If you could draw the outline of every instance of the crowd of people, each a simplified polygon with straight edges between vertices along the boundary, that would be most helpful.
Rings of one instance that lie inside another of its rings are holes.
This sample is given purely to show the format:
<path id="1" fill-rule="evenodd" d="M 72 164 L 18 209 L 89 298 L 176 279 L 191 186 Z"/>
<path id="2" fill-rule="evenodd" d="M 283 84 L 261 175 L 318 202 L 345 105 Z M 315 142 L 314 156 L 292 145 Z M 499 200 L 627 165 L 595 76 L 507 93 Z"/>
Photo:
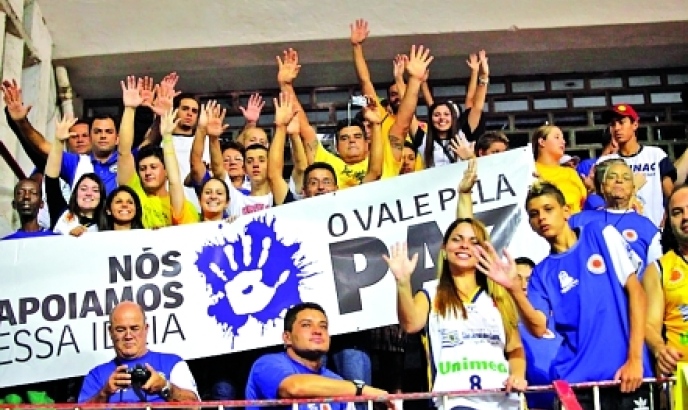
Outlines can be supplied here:
<path id="1" fill-rule="evenodd" d="M 439 391 L 504 388 L 507 394 L 453 397 L 435 406 L 450 409 L 516 409 L 519 404 L 515 392 L 559 379 L 575 382 L 618 380 L 620 385 L 602 389 L 597 399 L 589 390 L 575 392 L 583 408 L 591 410 L 598 399 L 604 409 L 640 409 L 640 403 L 661 403 L 642 378 L 675 374 L 678 363 L 688 356 L 688 260 L 688 189 L 683 185 L 688 163 L 683 157 L 673 164 L 661 148 L 639 144 L 636 133 L 641 118 L 630 104 L 615 104 L 601 116 L 607 128 L 601 157 L 580 161 L 567 155 L 563 130 L 547 124 L 534 131 L 531 143 L 536 174 L 524 205 L 532 228 L 552 249 L 541 262 L 492 248 L 487 228 L 473 216 L 471 193 L 477 178 L 476 158 L 509 150 L 509 139 L 501 132 L 484 132 L 483 112 L 490 74 L 487 54 L 482 50 L 466 60 L 471 73 L 464 104 L 435 100 L 427 84 L 432 57 L 430 48 L 415 45 L 393 61 L 393 80 L 384 99 L 376 94 L 362 48 L 369 33 L 367 21 L 359 20 L 350 25 L 353 60 L 364 100 L 360 112 L 337 123 L 334 154 L 324 147 L 293 91 L 301 69 L 297 50 L 289 49 L 276 59 L 279 95 L 274 98 L 274 132 L 271 141 L 259 122 L 264 100 L 255 94 L 241 110 L 246 124 L 236 140 L 224 141 L 226 108 L 212 100 L 202 104 L 192 96 L 175 91 L 179 77 L 173 72 L 156 85 L 152 78 L 131 76 L 121 81 L 123 113 L 119 122 L 107 115 L 84 121 L 65 116 L 56 123 L 54 141 L 48 142 L 27 120 L 29 109 L 15 80 L 5 80 L 2 87 L 7 119 L 36 168 L 31 177 L 16 183 L 13 204 L 22 226 L 3 240 L 53 235 L 87 236 L 106 230 L 154 229 L 207 221 L 227 221 L 273 207 L 426 169 L 468 160 L 467 170 L 458 185 L 457 219 L 446 230 L 437 260 L 438 277 L 413 295 L 410 278 L 419 257 L 409 254 L 404 243 L 396 244 L 385 258 L 396 281 L 399 324 L 330 339 L 326 311 L 312 302 L 291 307 L 284 318 L 284 349 L 248 360 L 245 387 L 215 371 L 208 379 L 213 391 L 232 391 L 212 398 L 275 399 L 365 395 L 376 396 L 403 391 L 404 353 L 408 335 L 423 333 L 430 372 L 428 390 Z M 145 345 L 147 326 L 143 310 L 133 302 L 123 302 L 110 313 L 110 333 L 118 357 L 87 374 L 77 400 L 82 403 L 172 401 L 196 401 L 202 398 L 189 366 L 178 356 L 150 352 Z M 140 109 L 151 109 L 156 117 L 140 144 L 135 145 L 134 117 Z M 561 408 L 554 394 L 528 395 L 530 409 Z M 375 345 L 384 372 L 383 389 L 372 387 L 371 354 Z M 430 108 L 424 123 L 415 114 L 420 95 Z M 294 164 L 290 178 L 283 178 L 287 146 Z M 389 407 L 405 406 L 396 400 Z"/>

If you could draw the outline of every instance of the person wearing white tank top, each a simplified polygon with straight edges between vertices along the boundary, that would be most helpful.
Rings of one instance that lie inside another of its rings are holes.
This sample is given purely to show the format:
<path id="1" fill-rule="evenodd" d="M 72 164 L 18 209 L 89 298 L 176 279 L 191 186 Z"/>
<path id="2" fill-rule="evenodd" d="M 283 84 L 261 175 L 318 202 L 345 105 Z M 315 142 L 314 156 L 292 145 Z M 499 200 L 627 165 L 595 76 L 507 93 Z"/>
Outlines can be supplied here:
<path id="1" fill-rule="evenodd" d="M 522 391 L 528 386 L 525 377 L 525 354 L 518 331 L 518 315 L 514 302 L 504 288 L 489 279 L 478 270 L 477 248 L 487 246 L 489 238 L 485 226 L 478 220 L 467 218 L 454 220 L 445 233 L 437 264 L 438 268 L 438 279 L 424 284 L 422 289 L 413 296 L 411 285 L 411 276 L 415 269 L 418 259 L 417 253 L 409 259 L 406 243 L 393 246 L 389 256 L 382 255 L 396 279 L 399 323 L 407 333 L 425 332 L 432 377 L 431 390 L 435 392 L 506 389 L 507 394 L 501 393 L 473 395 L 468 394 L 435 400 L 436 408 L 443 410 L 503 410 L 519 408 L 519 399 L 512 391 Z"/>

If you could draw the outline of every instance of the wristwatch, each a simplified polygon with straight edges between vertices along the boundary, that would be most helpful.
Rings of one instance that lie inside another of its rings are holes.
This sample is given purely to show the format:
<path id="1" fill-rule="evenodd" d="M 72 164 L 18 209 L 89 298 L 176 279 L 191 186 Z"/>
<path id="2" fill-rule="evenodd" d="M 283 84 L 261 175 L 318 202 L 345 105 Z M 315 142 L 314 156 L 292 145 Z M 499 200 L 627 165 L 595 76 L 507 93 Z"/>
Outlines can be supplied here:
<path id="1" fill-rule="evenodd" d="M 352 382 L 355 386 L 356 387 L 356 391 L 355 395 L 357 396 L 361 396 L 362 394 L 363 389 L 366 385 L 364 381 L 358 380 L 352 380 Z"/>
<path id="2" fill-rule="evenodd" d="M 159 373 L 160 377 L 162 377 L 164 381 L 165 380 L 166 384 L 165 385 L 160 391 L 160 395 L 163 399 L 168 400 L 170 399 L 171 395 L 171 385 L 169 380 L 167 380 L 165 376 L 161 373 Z"/>

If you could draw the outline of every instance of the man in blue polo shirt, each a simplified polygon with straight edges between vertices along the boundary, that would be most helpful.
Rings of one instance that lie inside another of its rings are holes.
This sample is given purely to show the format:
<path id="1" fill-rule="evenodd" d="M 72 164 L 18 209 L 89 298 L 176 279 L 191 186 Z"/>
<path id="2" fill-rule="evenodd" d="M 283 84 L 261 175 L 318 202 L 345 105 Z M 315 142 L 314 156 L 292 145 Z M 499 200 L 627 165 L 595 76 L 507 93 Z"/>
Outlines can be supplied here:
<path id="1" fill-rule="evenodd" d="M 31 179 L 22 179 L 14 187 L 12 206 L 18 213 L 21 223 L 21 228 L 15 232 L 2 238 L 1 240 L 7 240 L 27 238 L 43 236 L 55 235 L 52 231 L 41 228 L 38 223 L 38 213 L 43 205 L 41 184 Z"/>
<path id="2" fill-rule="evenodd" d="M 120 403 L 181 402 L 199 402 L 196 384 L 187 364 L 178 355 L 154 352 L 147 349 L 147 334 L 148 328 L 143 309 L 136 303 L 129 301 L 122 301 L 110 312 L 110 322 L 109 331 L 116 356 L 113 360 L 100 365 L 91 370 L 85 378 L 78 399 L 78 403 Z"/>
<path id="3" fill-rule="evenodd" d="M 329 350 L 330 342 L 327 317 L 322 307 L 314 303 L 301 303 L 290 308 L 285 315 L 283 341 L 286 347 L 285 352 L 264 355 L 255 362 L 250 372 L 245 392 L 246 400 L 288 399 L 348 396 L 376 396 L 387 395 L 385 391 L 369 386 L 360 381 L 347 381 L 323 366 L 323 359 Z M 298 407 L 302 410 L 346 410 L 346 403 L 327 403 L 325 404 L 303 404 Z M 246 407 L 251 410 L 258 410 L 262 407 Z M 288 408 L 291 406 L 283 406 L 278 408 Z"/>

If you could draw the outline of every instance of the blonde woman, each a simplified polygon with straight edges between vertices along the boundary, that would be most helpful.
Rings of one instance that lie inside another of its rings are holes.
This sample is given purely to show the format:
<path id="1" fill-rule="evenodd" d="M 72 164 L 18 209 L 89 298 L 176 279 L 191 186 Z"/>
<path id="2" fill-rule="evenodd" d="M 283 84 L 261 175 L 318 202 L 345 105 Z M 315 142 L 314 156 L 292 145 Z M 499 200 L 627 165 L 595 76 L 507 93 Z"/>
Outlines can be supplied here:
<path id="1" fill-rule="evenodd" d="M 525 389 L 525 356 L 518 330 L 518 316 L 514 302 L 504 288 L 489 279 L 477 270 L 477 247 L 486 245 L 489 239 L 485 226 L 479 221 L 469 218 L 461 218 L 453 222 L 446 231 L 438 260 L 438 279 L 425 284 L 422 290 L 412 295 L 411 276 L 416 267 L 418 255 L 414 255 L 409 259 L 405 243 L 393 246 L 390 257 L 383 256 L 396 279 L 399 323 L 407 333 L 416 333 L 424 329 L 427 335 L 432 378 L 432 391 L 480 390 L 506 387 L 507 392 Z M 450 397 L 445 410 L 474 409 L 518 409 L 518 400 L 515 394 L 495 394 L 489 395 Z M 437 408 L 443 409 L 443 401 L 437 400 Z"/>

